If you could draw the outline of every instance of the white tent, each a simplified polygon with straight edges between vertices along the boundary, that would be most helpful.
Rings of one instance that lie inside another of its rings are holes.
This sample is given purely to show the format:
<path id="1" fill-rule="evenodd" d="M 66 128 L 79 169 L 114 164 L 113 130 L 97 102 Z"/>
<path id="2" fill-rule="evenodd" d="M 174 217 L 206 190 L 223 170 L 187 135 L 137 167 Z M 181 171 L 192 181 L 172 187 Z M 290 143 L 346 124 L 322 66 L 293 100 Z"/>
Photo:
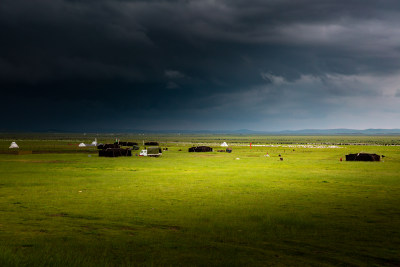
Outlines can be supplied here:
<path id="1" fill-rule="evenodd" d="M 227 143 L 225 142 L 224 142 L 219 146 L 224 147 L 228 147 Z"/>
<path id="2" fill-rule="evenodd" d="M 81 143 L 77 146 L 81 147 L 85 147 L 87 146 L 83 143 Z"/>
<path id="3" fill-rule="evenodd" d="M 19 146 L 15 143 L 17 142 L 12 142 L 9 148 L 19 148 Z"/>
<path id="4" fill-rule="evenodd" d="M 97 138 L 94 139 L 96 140 L 92 142 L 91 145 L 93 146 L 97 146 Z"/>

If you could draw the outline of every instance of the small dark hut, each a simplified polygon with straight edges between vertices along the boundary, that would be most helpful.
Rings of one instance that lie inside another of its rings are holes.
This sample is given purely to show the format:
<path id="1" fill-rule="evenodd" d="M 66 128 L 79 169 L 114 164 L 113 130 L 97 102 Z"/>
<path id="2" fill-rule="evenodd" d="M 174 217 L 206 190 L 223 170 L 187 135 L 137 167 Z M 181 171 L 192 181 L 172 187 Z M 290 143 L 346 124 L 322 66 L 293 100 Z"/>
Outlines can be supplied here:
<path id="1" fill-rule="evenodd" d="M 352 154 L 346 155 L 346 161 L 380 161 L 380 156 L 376 154 L 364 153 L 359 153 L 355 154 Z"/>
<path id="2" fill-rule="evenodd" d="M 211 152 L 214 150 L 210 147 L 204 146 L 200 146 L 196 147 L 192 147 L 188 149 L 190 150 L 187 151 L 192 152 Z"/>

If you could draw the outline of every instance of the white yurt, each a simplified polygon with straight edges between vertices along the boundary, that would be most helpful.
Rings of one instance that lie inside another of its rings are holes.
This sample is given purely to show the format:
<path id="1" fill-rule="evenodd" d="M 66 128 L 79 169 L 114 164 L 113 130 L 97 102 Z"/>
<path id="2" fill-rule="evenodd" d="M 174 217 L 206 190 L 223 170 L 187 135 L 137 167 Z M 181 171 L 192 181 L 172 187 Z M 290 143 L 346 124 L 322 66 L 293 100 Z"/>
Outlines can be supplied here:
<path id="1" fill-rule="evenodd" d="M 219 146 L 224 147 L 228 147 L 227 143 L 225 142 L 224 142 Z"/>
<path id="2" fill-rule="evenodd" d="M 83 143 L 81 143 L 77 146 L 80 147 L 85 147 L 87 146 Z"/>
<path id="3" fill-rule="evenodd" d="M 96 140 L 92 142 L 91 145 L 93 146 L 97 146 L 97 138 L 94 139 Z"/>
<path id="4" fill-rule="evenodd" d="M 17 142 L 12 142 L 9 148 L 19 148 L 19 146 L 15 143 Z"/>

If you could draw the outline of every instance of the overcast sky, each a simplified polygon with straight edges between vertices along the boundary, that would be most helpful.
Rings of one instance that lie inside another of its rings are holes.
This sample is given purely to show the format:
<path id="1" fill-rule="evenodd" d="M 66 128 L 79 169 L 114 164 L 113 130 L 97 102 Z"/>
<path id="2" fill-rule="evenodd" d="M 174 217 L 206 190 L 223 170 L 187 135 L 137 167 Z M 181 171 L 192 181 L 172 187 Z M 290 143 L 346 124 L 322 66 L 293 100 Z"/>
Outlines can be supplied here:
<path id="1" fill-rule="evenodd" d="M 56 130 L 93 131 L 108 129 L 180 130 L 230 130 L 241 129 L 264 130 L 349 128 L 357 129 L 376 128 L 400 128 L 400 2 L 396 0 L 295 0 L 176 0 L 172 1 L 146 0 L 0 0 L 0 76 L 2 124 L 0 130 Z"/>

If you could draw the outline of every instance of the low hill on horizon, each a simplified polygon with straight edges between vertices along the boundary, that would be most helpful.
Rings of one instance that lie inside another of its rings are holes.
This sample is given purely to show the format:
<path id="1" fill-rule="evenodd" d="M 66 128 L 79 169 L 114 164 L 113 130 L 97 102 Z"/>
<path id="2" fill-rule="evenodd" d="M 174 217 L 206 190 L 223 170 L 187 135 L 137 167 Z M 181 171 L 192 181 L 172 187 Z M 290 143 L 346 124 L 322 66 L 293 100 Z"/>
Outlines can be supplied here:
<path id="1" fill-rule="evenodd" d="M 113 133 L 136 133 L 143 134 L 147 133 L 154 134 L 236 134 L 257 135 L 261 134 L 272 135 L 400 135 L 400 129 L 366 129 L 362 130 L 356 129 L 339 128 L 337 129 L 310 129 L 290 130 L 272 131 L 264 130 L 266 131 L 245 129 L 233 130 L 163 130 L 154 130 L 132 129 L 91 129 L 73 130 L 51 129 L 44 131 L 37 130 L 33 131 L 16 131 L 0 130 L 0 133 L 6 134 L 19 133 L 50 133 L 54 134 L 63 133 Z"/>

